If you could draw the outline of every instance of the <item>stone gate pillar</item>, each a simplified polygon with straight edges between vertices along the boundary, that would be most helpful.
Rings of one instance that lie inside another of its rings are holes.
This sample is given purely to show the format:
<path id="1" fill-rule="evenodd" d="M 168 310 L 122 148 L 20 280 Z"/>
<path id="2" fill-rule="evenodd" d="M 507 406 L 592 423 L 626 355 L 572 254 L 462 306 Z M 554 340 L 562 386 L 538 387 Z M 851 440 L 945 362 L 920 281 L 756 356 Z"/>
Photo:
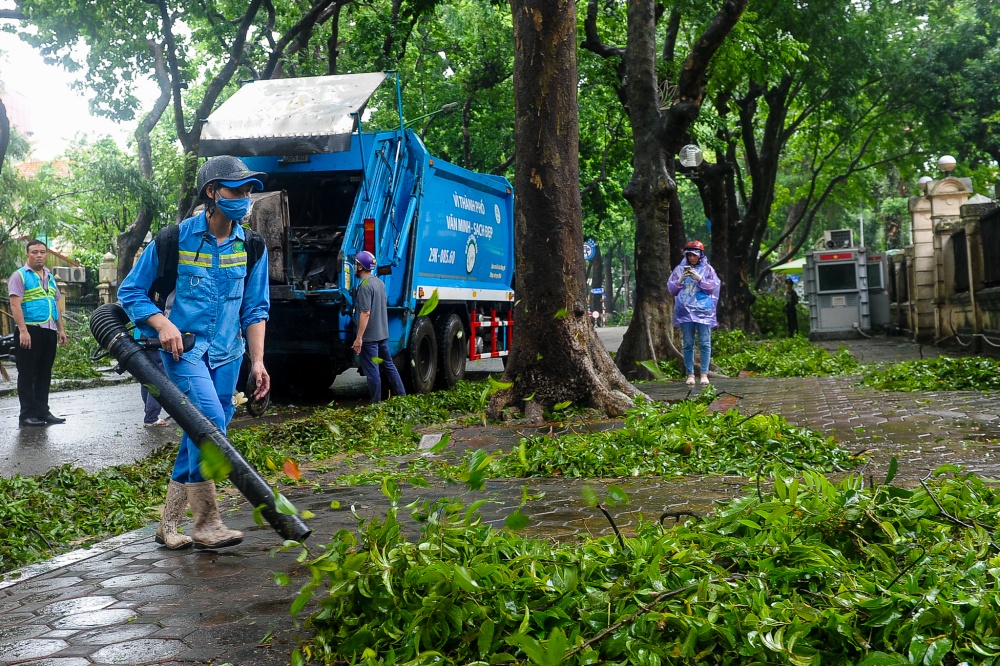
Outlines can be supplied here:
<path id="1" fill-rule="evenodd" d="M 97 286 L 99 299 L 102 304 L 113 303 L 117 301 L 117 259 L 112 253 L 106 253 L 103 257 L 99 269 L 99 283 Z"/>

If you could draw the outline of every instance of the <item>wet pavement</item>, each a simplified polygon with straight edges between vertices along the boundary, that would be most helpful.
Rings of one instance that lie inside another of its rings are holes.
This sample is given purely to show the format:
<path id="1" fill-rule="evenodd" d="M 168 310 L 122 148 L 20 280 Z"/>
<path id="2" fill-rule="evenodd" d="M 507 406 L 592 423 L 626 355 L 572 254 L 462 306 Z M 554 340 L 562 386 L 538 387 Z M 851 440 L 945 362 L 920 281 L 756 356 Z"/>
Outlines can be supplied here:
<path id="1" fill-rule="evenodd" d="M 161 664 L 228 663 L 238 666 L 284 666 L 300 633 L 288 611 L 305 576 L 293 553 L 276 552 L 281 540 L 270 528 L 255 525 L 245 500 L 231 497 L 226 503 L 225 522 L 247 533 L 245 543 L 224 551 L 168 551 L 153 544 L 153 525 L 6 576 L 0 582 L 0 664 L 32 664 L 36 666 L 88 666 L 92 664 Z M 998 474 L 996 441 L 1000 438 L 1000 396 L 973 392 L 890 393 L 855 387 L 853 378 L 747 378 L 715 379 L 720 408 L 734 407 L 743 413 L 778 413 L 794 423 L 826 432 L 850 450 L 870 449 L 869 473 L 879 475 L 892 455 L 900 459 L 899 482 L 914 482 L 942 463 L 953 463 L 994 476 Z M 550 537 L 608 533 L 610 526 L 598 510 L 587 509 L 580 500 L 582 486 L 599 482 L 562 479 L 489 481 L 482 513 L 486 521 L 498 524 L 521 503 L 523 485 L 538 496 L 524 507 L 534 534 Z M 606 480 L 623 486 L 632 501 L 614 517 L 621 530 L 629 532 L 640 519 L 655 520 L 666 511 L 708 511 L 716 501 L 741 493 L 747 479 L 715 476 L 699 478 Z M 358 519 L 383 515 L 388 503 L 377 487 L 333 487 L 327 482 L 339 473 L 332 469 L 309 486 L 282 490 L 300 510 L 312 510 L 310 548 L 317 549 L 341 529 L 355 530 Z M 524 427 L 480 426 L 455 430 L 449 444 L 452 453 L 473 448 L 509 448 L 517 442 Z M 841 342 L 865 360 L 906 360 L 940 352 L 895 340 Z M 437 484 L 427 488 L 404 488 L 402 504 L 447 495 L 473 501 L 484 496 Z M 640 386 L 651 397 L 674 400 L 691 393 L 681 382 L 658 382 Z M 287 588 L 276 587 L 273 573 L 286 572 L 294 581 Z M 612 421 L 596 427 L 616 427 Z"/>
<path id="2" fill-rule="evenodd" d="M 182 433 L 170 419 L 166 427 L 143 427 L 143 405 L 138 384 L 128 374 L 121 376 L 109 371 L 92 386 L 63 390 L 58 381 L 54 381 L 49 403 L 52 414 L 66 418 L 68 423 L 41 427 L 18 427 L 19 403 L 15 394 L 17 374 L 13 362 L 5 360 L 4 366 L 10 376 L 10 381 L 0 380 L 0 477 L 40 475 L 51 469 L 68 463 L 92 473 L 106 467 L 127 464 L 143 459 L 161 446 L 179 441 Z M 341 373 L 325 395 L 314 395 L 298 401 L 304 406 L 325 404 L 332 399 L 345 406 L 354 406 L 367 396 L 367 383 L 356 369 Z M 469 363 L 469 373 L 502 372 L 502 364 L 497 360 Z M 240 410 L 230 427 L 237 429 L 256 422 Z M 296 413 L 294 409 L 278 418 Z"/>
<path id="3" fill-rule="evenodd" d="M 19 402 L 16 396 L 0 397 L 0 475 L 10 477 L 16 474 L 34 476 L 64 464 L 71 464 L 91 472 L 110 466 L 130 463 L 144 458 L 161 445 L 179 440 L 176 426 L 143 428 L 143 408 L 137 383 L 127 383 L 51 393 L 49 402 L 52 412 L 67 419 L 67 423 L 42 427 L 18 427 Z"/>

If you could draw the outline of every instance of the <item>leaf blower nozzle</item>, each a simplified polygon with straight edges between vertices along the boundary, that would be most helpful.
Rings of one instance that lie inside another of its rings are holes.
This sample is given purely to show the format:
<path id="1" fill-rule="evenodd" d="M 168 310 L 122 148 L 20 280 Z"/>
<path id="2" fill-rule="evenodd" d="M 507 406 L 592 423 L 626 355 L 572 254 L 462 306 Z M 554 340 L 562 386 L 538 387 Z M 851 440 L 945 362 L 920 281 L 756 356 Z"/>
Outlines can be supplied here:
<path id="1" fill-rule="evenodd" d="M 90 321 L 91 331 L 98 343 L 141 383 L 155 386 L 159 391 L 158 402 L 198 446 L 210 441 L 221 451 L 231 466 L 229 480 L 254 507 L 262 507 L 262 515 L 283 539 L 303 542 L 312 532 L 299 516 L 279 513 L 276 508 L 274 492 L 261 476 L 244 458 L 217 426 L 196 407 L 142 351 L 143 347 L 133 338 L 127 328 L 130 320 L 119 304 L 106 304 L 97 308 Z M 185 349 L 189 349 L 186 338 Z"/>

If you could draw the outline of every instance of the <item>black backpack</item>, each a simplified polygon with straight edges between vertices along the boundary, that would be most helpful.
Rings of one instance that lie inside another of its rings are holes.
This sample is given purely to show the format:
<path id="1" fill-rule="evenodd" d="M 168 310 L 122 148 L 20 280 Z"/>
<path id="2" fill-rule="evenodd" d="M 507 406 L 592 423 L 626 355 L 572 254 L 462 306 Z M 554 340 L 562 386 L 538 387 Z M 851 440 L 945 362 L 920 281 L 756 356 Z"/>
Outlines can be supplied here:
<path id="1" fill-rule="evenodd" d="M 179 225 L 170 225 L 161 229 L 156 235 L 154 239 L 157 252 L 158 266 L 157 275 L 147 293 L 151 299 L 161 311 L 165 311 L 166 302 L 169 295 L 175 291 L 178 272 L 179 250 Z M 245 244 L 247 255 L 247 268 L 244 284 L 245 288 L 257 260 L 263 255 L 266 246 L 263 237 L 257 232 L 250 229 L 245 229 Z"/>

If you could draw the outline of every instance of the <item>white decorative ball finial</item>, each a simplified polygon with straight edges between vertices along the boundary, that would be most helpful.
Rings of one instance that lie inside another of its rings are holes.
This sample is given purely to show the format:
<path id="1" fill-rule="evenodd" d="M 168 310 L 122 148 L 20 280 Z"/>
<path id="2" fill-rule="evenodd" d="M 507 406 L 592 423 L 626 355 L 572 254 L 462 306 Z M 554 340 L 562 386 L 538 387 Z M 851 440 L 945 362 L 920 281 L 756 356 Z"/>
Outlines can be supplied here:
<path id="1" fill-rule="evenodd" d="M 957 164 L 956 160 L 953 156 L 949 155 L 945 155 L 940 157 L 938 161 L 938 168 L 947 173 L 951 173 L 955 168 Z"/>
<path id="2" fill-rule="evenodd" d="M 927 188 L 929 183 L 933 180 L 930 176 L 922 176 L 918 181 L 918 187 L 920 190 L 925 192 Z"/>

